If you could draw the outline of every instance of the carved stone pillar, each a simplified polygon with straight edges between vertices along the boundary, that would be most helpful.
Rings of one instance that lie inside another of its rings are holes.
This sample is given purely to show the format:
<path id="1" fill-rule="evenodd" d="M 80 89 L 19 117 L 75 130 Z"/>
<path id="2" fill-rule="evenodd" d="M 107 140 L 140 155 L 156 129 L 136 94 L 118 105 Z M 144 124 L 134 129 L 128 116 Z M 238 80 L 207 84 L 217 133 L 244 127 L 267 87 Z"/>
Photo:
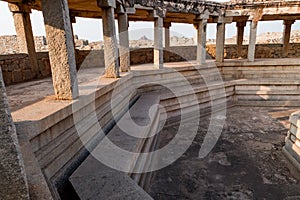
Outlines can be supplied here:
<path id="1" fill-rule="evenodd" d="M 225 28 L 226 24 L 224 23 L 217 23 L 217 30 L 216 47 L 216 61 L 219 62 L 223 62 L 224 60 L 224 55 L 225 39 Z"/>
<path id="2" fill-rule="evenodd" d="M 9 8 L 10 10 L 13 14 L 15 29 L 16 30 L 19 47 L 19 52 L 21 53 L 28 54 L 29 59 L 30 61 L 32 74 L 33 78 L 38 76 L 40 72 L 38 65 L 34 39 L 30 17 L 30 15 L 31 11 L 29 7 L 23 4 L 15 4 L 9 3 Z"/>
<path id="3" fill-rule="evenodd" d="M 237 52 L 238 58 L 241 58 L 242 56 L 242 51 L 244 36 L 244 29 L 246 25 L 246 21 L 240 21 L 242 22 L 238 22 L 236 23 L 237 29 Z"/>
<path id="4" fill-rule="evenodd" d="M 130 55 L 129 40 L 129 36 L 128 27 L 129 25 L 127 13 L 123 7 L 119 6 L 117 10 L 118 16 L 118 20 L 119 40 L 119 44 L 120 64 L 120 68 L 121 72 L 128 72 L 130 69 Z"/>
<path id="5" fill-rule="evenodd" d="M 248 60 L 252 62 L 255 60 L 255 54 L 256 44 L 257 28 L 258 22 L 256 21 L 251 21 L 250 32 L 249 42 L 248 51 Z"/>
<path id="6" fill-rule="evenodd" d="M 98 4 L 102 11 L 103 29 L 104 44 L 105 66 L 105 77 L 108 78 L 118 78 L 119 76 L 119 53 L 117 40 L 114 16 L 114 10 L 116 7 L 116 1 L 114 0 L 97 0 Z"/>
<path id="7" fill-rule="evenodd" d="M 164 63 L 163 56 L 163 18 L 159 16 L 157 16 L 154 20 L 154 67 L 158 69 L 164 68 L 163 67 L 163 61 Z"/>
<path id="8" fill-rule="evenodd" d="M 45 25 L 49 55 L 52 73 L 53 84 L 55 92 L 56 98 L 62 100 L 71 100 L 76 98 L 79 96 L 76 66 L 74 46 L 73 35 L 71 25 L 67 0 L 42 0 L 42 7 Z"/>
<path id="9" fill-rule="evenodd" d="M 290 44 L 290 37 L 292 24 L 296 21 L 294 20 L 284 20 L 284 26 L 283 39 L 282 43 L 283 41 L 283 51 L 282 53 L 283 57 L 287 57 L 288 55 L 289 48 Z"/>

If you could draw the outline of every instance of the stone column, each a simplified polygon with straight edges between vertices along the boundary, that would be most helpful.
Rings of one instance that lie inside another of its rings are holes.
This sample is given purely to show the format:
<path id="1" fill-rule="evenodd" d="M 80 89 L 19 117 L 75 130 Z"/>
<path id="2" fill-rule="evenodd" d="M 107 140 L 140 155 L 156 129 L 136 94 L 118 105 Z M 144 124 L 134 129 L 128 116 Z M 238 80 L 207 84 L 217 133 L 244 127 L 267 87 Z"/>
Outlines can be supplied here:
<path id="1" fill-rule="evenodd" d="M 252 62 L 255 60 L 255 52 L 256 44 L 257 28 L 258 22 L 256 21 L 251 21 L 250 30 L 249 44 L 248 49 L 248 59 L 251 63 Z"/>
<path id="2" fill-rule="evenodd" d="M 118 20 L 119 40 L 119 44 L 120 64 L 120 71 L 123 72 L 128 72 L 130 69 L 130 53 L 129 42 L 129 38 L 128 25 L 129 27 L 128 17 L 126 12 L 124 8 L 120 5 L 117 10 L 118 16 Z"/>
<path id="3" fill-rule="evenodd" d="M 223 62 L 224 60 L 224 55 L 225 39 L 225 28 L 226 24 L 224 23 L 217 23 L 217 30 L 216 47 L 216 61 L 219 62 Z"/>
<path id="4" fill-rule="evenodd" d="M 10 10 L 13 14 L 15 29 L 16 30 L 19 47 L 19 53 L 29 54 L 28 55 L 30 61 L 32 74 L 33 78 L 37 77 L 39 75 L 40 71 L 38 65 L 36 52 L 35 47 L 34 39 L 30 17 L 30 15 L 31 11 L 29 7 L 23 4 L 15 4 L 9 3 L 9 8 Z"/>
<path id="5" fill-rule="evenodd" d="M 165 52 L 164 58 L 165 56 L 166 61 L 170 61 L 170 32 L 171 22 L 164 22 L 163 24 L 164 28 L 165 38 L 164 37 L 165 41 L 165 50 L 164 54 Z"/>
<path id="6" fill-rule="evenodd" d="M 114 10 L 116 7 L 116 1 L 114 0 L 97 0 L 98 4 L 102 11 L 103 34 L 104 40 L 104 44 L 105 66 L 105 75 L 103 75 L 107 78 L 118 78 L 119 76 L 119 67 L 120 69 L 119 54 L 118 45 L 117 41 L 115 24 L 114 15 Z"/>
<path id="7" fill-rule="evenodd" d="M 206 61 L 206 37 L 207 33 L 206 32 L 207 26 L 207 22 L 208 18 L 202 18 L 204 19 L 200 19 L 195 26 L 197 30 L 197 62 L 200 64 L 204 64 Z"/>
<path id="8" fill-rule="evenodd" d="M 288 55 L 289 48 L 290 44 L 290 40 L 291 28 L 292 24 L 296 21 L 294 20 L 284 20 L 284 26 L 283 39 L 282 43 L 283 41 L 283 51 L 282 53 L 283 57 L 287 57 Z"/>
<path id="9" fill-rule="evenodd" d="M 166 51 L 169 51 L 170 49 L 170 32 L 171 22 L 164 22 L 163 24 L 165 36 L 165 47 Z"/>
<path id="10" fill-rule="evenodd" d="M 1 68 L 0 69 L 0 125 L 0 164 L 1 168 L 0 179 L 1 180 L 0 187 L 0 199 L 13 200 L 18 200 L 29 199 L 29 193 L 28 188 L 24 166 L 23 160 L 17 136 L 15 126 L 12 119 L 10 111 L 4 83 Z"/>
<path id="11" fill-rule="evenodd" d="M 164 68 L 163 67 L 163 61 L 164 63 L 163 56 L 163 18 L 159 16 L 158 16 L 153 20 L 155 20 L 154 23 L 154 67 L 158 69 Z"/>
<path id="12" fill-rule="evenodd" d="M 76 98 L 79 96 L 76 66 L 73 37 L 69 13 L 68 4 L 67 0 L 42 0 L 42 7 L 45 25 L 49 54 L 50 61 L 52 73 L 53 84 L 55 92 L 56 98 L 62 100 L 71 100 Z"/>
<path id="13" fill-rule="evenodd" d="M 244 29 L 246 25 L 246 21 L 240 21 L 242 22 L 238 22 L 236 23 L 237 29 L 237 54 L 238 58 L 242 58 L 242 54 L 244 35 Z"/>

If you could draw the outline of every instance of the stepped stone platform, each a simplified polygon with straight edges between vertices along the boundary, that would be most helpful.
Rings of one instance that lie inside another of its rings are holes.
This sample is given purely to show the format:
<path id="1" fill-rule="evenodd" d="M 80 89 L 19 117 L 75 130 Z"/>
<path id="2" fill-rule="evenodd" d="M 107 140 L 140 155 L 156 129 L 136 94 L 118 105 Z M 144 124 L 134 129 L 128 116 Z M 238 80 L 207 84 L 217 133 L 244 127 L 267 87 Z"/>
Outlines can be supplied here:
<path id="1" fill-rule="evenodd" d="M 185 118 L 185 123 L 191 123 L 195 112 L 200 110 L 201 116 L 207 116 L 212 113 L 211 104 L 216 105 L 216 111 L 222 111 L 225 103 L 228 108 L 237 109 L 236 106 L 243 106 L 242 109 L 251 110 L 250 106 L 259 106 L 256 115 L 260 116 L 260 109 L 264 116 L 268 115 L 264 109 L 285 106 L 285 109 L 279 109 L 274 116 L 280 116 L 285 119 L 291 112 L 286 109 L 300 106 L 298 73 L 299 66 L 294 59 L 289 64 L 289 59 L 277 59 L 281 66 L 273 65 L 274 60 L 256 60 L 257 65 L 244 60 L 236 61 L 227 61 L 222 64 L 211 61 L 204 65 L 198 66 L 195 61 L 188 62 L 166 63 L 164 69 L 154 69 L 152 64 L 133 66 L 131 73 L 122 73 L 120 79 L 112 79 L 100 78 L 104 68 L 92 68 L 82 69 L 78 75 L 79 80 L 80 98 L 74 101 L 56 101 L 49 91 L 53 91 L 50 78 L 14 85 L 7 87 L 12 113 L 18 132 L 27 135 L 26 146 L 30 145 L 32 153 L 37 158 L 33 161 L 39 170 L 32 170 L 26 175 L 45 179 L 52 193 L 60 193 L 66 190 L 66 183 L 70 180 L 77 194 L 84 199 L 88 199 L 88 194 L 81 190 L 81 180 L 85 173 L 92 173 L 89 162 L 94 163 L 95 159 L 87 155 L 94 150 L 103 138 L 103 133 L 99 134 L 98 123 L 102 126 L 105 134 L 115 133 L 111 135 L 115 142 L 121 145 L 124 141 L 130 150 L 134 149 L 138 152 L 148 149 L 152 150 L 160 141 L 165 142 L 164 137 L 156 139 L 134 141 L 129 138 L 122 140 L 121 133 L 114 124 L 122 119 L 128 108 L 128 103 L 126 99 L 131 101 L 136 111 L 131 113 L 140 118 L 143 112 L 140 105 L 151 106 L 152 99 L 155 105 L 158 101 L 162 109 L 155 107 L 150 118 L 150 126 L 145 129 L 145 134 L 153 134 L 160 125 L 159 119 L 167 116 L 167 127 L 175 127 L 179 120 L 178 116 Z M 151 182 L 152 174 L 116 173 L 120 182 L 130 185 L 129 190 L 119 188 L 119 184 L 111 182 L 111 187 L 106 188 L 108 192 L 115 187 L 133 194 L 139 196 L 149 197 L 142 188 L 148 191 L 155 191 Z M 267 77 L 261 72 L 260 68 L 265 68 L 265 71 L 285 70 L 287 72 L 281 76 L 291 76 L 291 80 L 283 80 L 274 73 Z M 95 179 L 93 191 L 98 195 L 97 188 L 108 184 Z M 279 137 L 273 139 L 270 134 L 263 143 L 285 140 Z M 133 162 L 128 162 L 128 166 L 136 168 L 145 168 L 147 164 L 140 166 L 131 165 L 140 158 L 133 158 Z M 146 97 L 153 91 L 160 91 L 159 98 Z M 112 175 L 114 171 L 98 163 L 97 166 Z M 114 102 L 116 115 L 111 114 L 111 102 Z M 296 176 L 294 172 L 286 172 L 287 176 Z M 103 172 L 96 172 L 94 176 L 103 176 Z M 261 135 L 257 135 L 258 140 L 262 140 L 265 135 Z M 241 109 L 235 112 L 242 114 L 246 112 Z M 261 146 L 257 145 L 258 151 L 262 151 Z M 259 123 L 257 119 L 253 116 L 254 122 Z M 230 77 L 228 71 L 234 71 Z M 286 136 L 286 129 L 282 128 L 283 132 Z M 228 117 L 233 114 L 230 109 Z M 287 100 L 286 95 L 293 98 Z M 264 121 L 273 125 L 272 121 Z M 248 124 L 248 119 L 242 121 Z M 94 175 L 87 175 L 87 179 Z M 82 183 L 91 181 L 86 179 Z M 240 73 L 244 76 L 236 76 Z M 246 132 L 252 132 L 248 128 Z M 248 127 L 255 127 L 254 124 Z M 289 190 L 294 194 L 293 189 Z M 155 193 L 160 194 L 161 190 Z M 171 92 L 176 90 L 176 94 Z M 241 128 L 245 127 L 241 123 Z M 148 189 L 152 185 L 152 190 Z"/>

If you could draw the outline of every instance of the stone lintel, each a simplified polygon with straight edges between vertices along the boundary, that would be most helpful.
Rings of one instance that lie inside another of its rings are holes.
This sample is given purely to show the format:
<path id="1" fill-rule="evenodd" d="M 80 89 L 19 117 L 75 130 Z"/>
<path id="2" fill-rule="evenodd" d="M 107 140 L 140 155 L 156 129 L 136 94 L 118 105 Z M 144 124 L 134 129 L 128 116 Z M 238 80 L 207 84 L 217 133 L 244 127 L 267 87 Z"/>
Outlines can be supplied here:
<path id="1" fill-rule="evenodd" d="M 97 3 L 98 7 L 102 8 L 106 8 L 111 7 L 116 8 L 116 0 L 97 0 Z"/>
<path id="2" fill-rule="evenodd" d="M 29 6 L 24 4 L 18 3 L 16 4 L 12 3 L 8 3 L 9 8 L 10 12 L 15 13 L 31 13 L 31 10 Z"/>
<path id="3" fill-rule="evenodd" d="M 126 9 L 126 13 L 129 14 L 136 14 L 136 9 L 133 7 L 127 7 Z"/>
<path id="4" fill-rule="evenodd" d="M 213 19 L 213 23 L 232 23 L 233 19 L 233 17 L 228 17 L 221 16 L 217 17 L 214 17 Z"/>

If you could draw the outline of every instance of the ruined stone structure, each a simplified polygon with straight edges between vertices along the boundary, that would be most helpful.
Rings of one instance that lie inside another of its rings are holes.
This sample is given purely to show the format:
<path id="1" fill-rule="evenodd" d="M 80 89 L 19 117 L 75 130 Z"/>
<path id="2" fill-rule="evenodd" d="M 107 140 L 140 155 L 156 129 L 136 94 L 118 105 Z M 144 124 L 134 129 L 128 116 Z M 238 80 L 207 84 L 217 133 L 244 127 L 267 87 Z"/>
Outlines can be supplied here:
<path id="1" fill-rule="evenodd" d="M 233 1 L 225 4 L 198 0 L 194 1 L 184 0 L 180 1 L 114 0 L 90 0 L 86 1 L 72 0 L 6 0 L 14 18 L 20 54 L 13 57 L 0 57 L 0 63 L 4 76 L 0 76 L 1 137 L 5 142 L 1 141 L 1 153 L 0 158 L 3 168 L 2 174 L 4 182 L 0 192 L 3 199 L 77 199 L 107 199 L 151 199 L 147 192 L 153 174 L 150 169 L 157 157 L 140 154 L 132 154 L 127 160 L 123 156 L 127 152 L 116 155 L 105 148 L 111 143 L 102 143 L 108 138 L 119 146 L 131 152 L 154 151 L 160 141 L 159 130 L 165 121 L 170 125 L 181 119 L 190 119 L 199 112 L 213 116 L 220 122 L 224 116 L 212 115 L 232 106 L 263 106 L 278 107 L 299 106 L 300 101 L 299 62 L 298 58 L 284 59 L 258 59 L 262 53 L 269 51 L 256 45 L 257 23 L 264 20 L 284 20 L 283 44 L 276 47 L 276 57 L 284 58 L 299 53 L 298 45 L 289 45 L 292 24 L 300 18 L 300 1 Z M 76 53 L 72 25 L 77 17 L 103 18 L 104 51 L 81 52 Z M 128 37 L 128 24 L 129 20 L 138 21 L 154 21 L 154 48 L 130 52 Z M 169 32 L 172 22 L 193 24 L 197 30 L 197 48 L 185 47 L 181 50 L 170 46 L 170 36 Z M 49 54 L 36 54 L 29 15 L 33 8 L 43 12 Z M 299 137 L 297 132 L 299 116 L 296 112 L 291 118 L 292 125 L 287 138 L 284 152 L 295 165 L 299 167 Z M 216 23 L 217 31 L 214 61 L 207 61 L 206 32 L 207 23 Z M 237 22 L 237 43 L 231 56 L 225 46 L 226 23 Z M 112 165 L 123 160 L 124 173 L 106 166 L 97 160 L 102 152 L 108 153 Z M 247 21 L 251 23 L 249 45 L 243 46 L 244 27 Z M 29 82 L 8 86 L 7 92 L 12 112 L 9 110 L 3 78 L 8 84 L 32 80 Z M 120 123 L 126 126 L 137 139 L 126 134 Z M 130 115 L 143 129 L 130 124 Z M 117 38 L 114 19 L 118 20 L 119 39 Z M 52 78 L 36 79 L 48 76 L 51 71 Z M 147 63 L 151 64 L 135 66 L 131 64 Z M 229 58 L 246 58 L 225 61 Z M 189 62 L 176 62 L 174 61 L 195 60 Z M 166 39 L 163 45 L 163 33 Z M 150 173 L 135 173 L 141 171 Z M 181 142 L 177 142 L 180 148 Z"/>

